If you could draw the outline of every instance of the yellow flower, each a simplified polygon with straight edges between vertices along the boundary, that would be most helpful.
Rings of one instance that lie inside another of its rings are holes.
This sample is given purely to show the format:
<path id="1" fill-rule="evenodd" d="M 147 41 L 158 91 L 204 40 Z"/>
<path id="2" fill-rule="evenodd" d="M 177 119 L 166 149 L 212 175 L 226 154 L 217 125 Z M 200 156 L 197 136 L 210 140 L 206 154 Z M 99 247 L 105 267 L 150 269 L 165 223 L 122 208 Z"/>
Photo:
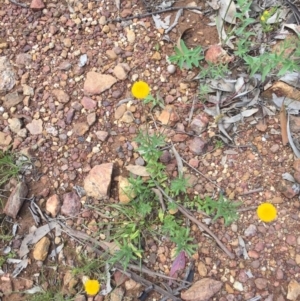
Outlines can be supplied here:
<path id="1" fill-rule="evenodd" d="M 264 16 L 261 16 L 260 20 L 263 22 L 265 22 L 265 20 L 266 20 Z"/>
<path id="2" fill-rule="evenodd" d="M 267 10 L 266 9 L 263 13 L 263 16 L 268 17 L 270 14 L 271 13 Z"/>
<path id="3" fill-rule="evenodd" d="M 264 203 L 260 205 L 259 205 L 257 209 L 257 214 L 260 220 L 261 220 L 264 222 L 270 222 L 277 218 L 277 210 L 274 205 L 273 205 L 270 203 Z"/>
<path id="4" fill-rule="evenodd" d="M 99 292 L 100 288 L 100 284 L 98 280 L 93 280 L 87 279 L 84 283 L 84 287 L 87 294 L 91 296 L 94 296 Z"/>
<path id="5" fill-rule="evenodd" d="M 132 94 L 135 98 L 142 99 L 148 96 L 149 92 L 150 92 L 150 88 L 148 84 L 146 82 L 142 81 L 138 81 L 133 84 L 131 90 Z"/>

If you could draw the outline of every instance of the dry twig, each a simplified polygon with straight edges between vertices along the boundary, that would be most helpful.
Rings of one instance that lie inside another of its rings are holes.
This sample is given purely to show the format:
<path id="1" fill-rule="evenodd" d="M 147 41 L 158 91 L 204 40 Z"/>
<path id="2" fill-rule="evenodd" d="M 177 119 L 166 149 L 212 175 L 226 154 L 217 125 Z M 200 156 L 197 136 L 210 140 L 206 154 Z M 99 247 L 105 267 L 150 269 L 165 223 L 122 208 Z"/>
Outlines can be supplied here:
<path id="1" fill-rule="evenodd" d="M 216 242 L 223 251 L 232 259 L 235 257 L 233 253 L 230 252 L 227 248 L 218 238 L 209 228 L 195 218 L 187 209 L 182 206 L 177 204 L 178 208 L 178 210 L 190 220 L 196 224 L 200 227 L 212 237 L 214 238 Z M 159 183 L 154 183 L 156 184 L 156 186 L 167 199 L 168 201 L 172 203 L 176 203 L 169 195 L 165 193 L 165 191 L 157 184 Z"/>

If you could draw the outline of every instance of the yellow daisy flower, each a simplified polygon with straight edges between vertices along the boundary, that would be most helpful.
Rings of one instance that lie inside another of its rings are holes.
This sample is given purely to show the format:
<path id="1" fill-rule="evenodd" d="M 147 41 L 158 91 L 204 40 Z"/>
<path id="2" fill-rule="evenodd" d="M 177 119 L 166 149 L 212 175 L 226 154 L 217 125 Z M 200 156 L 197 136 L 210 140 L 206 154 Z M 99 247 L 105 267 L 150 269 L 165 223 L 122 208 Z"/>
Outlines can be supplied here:
<path id="1" fill-rule="evenodd" d="M 90 296 L 94 296 L 99 292 L 100 288 L 100 284 L 98 280 L 94 280 L 88 279 L 84 282 L 84 286 L 86 293 Z"/>
<path id="2" fill-rule="evenodd" d="M 257 207 L 257 214 L 260 220 L 261 220 L 264 222 L 271 222 L 276 219 L 277 215 L 277 210 L 274 205 L 273 205 L 270 203 L 263 203 Z"/>
<path id="3" fill-rule="evenodd" d="M 131 90 L 132 94 L 135 98 L 142 99 L 146 97 L 147 97 L 150 92 L 150 88 L 148 84 L 146 82 L 142 81 L 136 81 L 132 86 Z"/>

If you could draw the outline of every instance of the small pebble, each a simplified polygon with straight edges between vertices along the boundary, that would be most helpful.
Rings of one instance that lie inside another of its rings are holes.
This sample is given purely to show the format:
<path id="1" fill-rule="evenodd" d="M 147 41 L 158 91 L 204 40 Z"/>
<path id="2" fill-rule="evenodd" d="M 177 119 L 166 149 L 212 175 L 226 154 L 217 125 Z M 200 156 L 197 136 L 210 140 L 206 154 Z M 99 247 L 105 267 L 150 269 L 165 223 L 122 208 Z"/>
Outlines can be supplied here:
<path id="1" fill-rule="evenodd" d="M 172 65 L 168 65 L 167 69 L 168 73 L 173 74 L 174 74 L 176 70 L 176 66 L 171 64 Z"/>

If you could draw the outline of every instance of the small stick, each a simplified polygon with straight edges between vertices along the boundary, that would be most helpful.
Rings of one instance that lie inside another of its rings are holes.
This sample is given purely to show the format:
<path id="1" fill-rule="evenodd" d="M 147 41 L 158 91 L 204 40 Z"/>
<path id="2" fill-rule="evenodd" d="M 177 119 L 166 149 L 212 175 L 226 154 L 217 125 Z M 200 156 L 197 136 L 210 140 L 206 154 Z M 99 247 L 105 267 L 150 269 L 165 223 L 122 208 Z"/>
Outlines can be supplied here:
<path id="1" fill-rule="evenodd" d="M 234 254 L 229 251 L 226 247 L 211 230 L 202 223 L 199 221 L 182 206 L 177 204 L 178 208 L 178 210 L 190 220 L 196 224 L 209 234 L 210 236 L 214 238 L 216 242 L 223 251 L 232 259 L 234 259 Z M 167 199 L 170 202 L 176 204 L 176 202 L 167 194 L 165 192 L 158 184 L 156 181 L 154 181 L 157 187 L 161 192 Z"/>
<path id="2" fill-rule="evenodd" d="M 252 206 L 250 207 L 249 207 L 237 209 L 238 212 L 243 212 L 252 210 L 256 210 L 257 208 L 257 206 Z"/>
<path id="3" fill-rule="evenodd" d="M 263 187 L 259 187 L 259 188 L 248 191 L 241 194 L 239 195 L 241 196 L 248 195 L 254 193 L 260 192 L 263 191 Z"/>
<path id="4" fill-rule="evenodd" d="M 177 10 L 184 9 L 197 10 L 201 11 L 202 10 L 198 7 L 193 7 L 186 6 L 184 7 L 173 7 L 165 9 L 158 11 L 150 12 L 142 14 L 136 15 L 137 16 L 132 16 L 125 18 L 123 18 L 109 19 L 108 22 L 119 22 L 132 20 L 136 18 L 140 19 L 143 18 L 154 15 Z"/>
<path id="5" fill-rule="evenodd" d="M 194 110 L 195 104 L 197 98 L 195 95 L 193 99 L 192 105 L 188 119 L 188 124 L 190 125 L 192 118 Z"/>

